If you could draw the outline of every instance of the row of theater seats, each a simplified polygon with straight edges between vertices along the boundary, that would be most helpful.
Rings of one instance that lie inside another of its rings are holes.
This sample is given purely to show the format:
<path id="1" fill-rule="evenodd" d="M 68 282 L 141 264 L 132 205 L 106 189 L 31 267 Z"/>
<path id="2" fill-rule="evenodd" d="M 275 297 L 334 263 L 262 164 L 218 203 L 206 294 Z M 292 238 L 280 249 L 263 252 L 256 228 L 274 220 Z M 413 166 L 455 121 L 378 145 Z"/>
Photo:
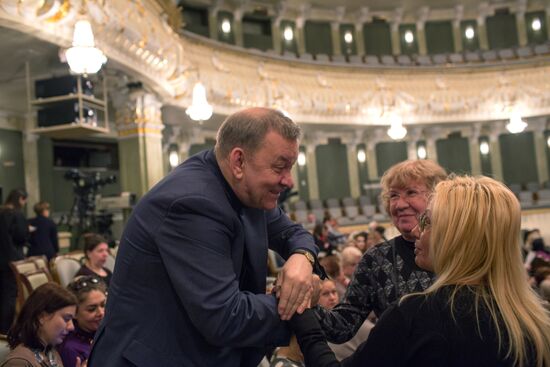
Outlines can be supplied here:
<path id="1" fill-rule="evenodd" d="M 509 61 L 550 54 L 550 42 L 543 44 L 501 49 L 469 51 L 461 53 L 445 53 L 430 55 L 383 55 L 379 56 L 375 55 L 336 55 L 316 54 L 304 53 L 300 55 L 293 52 L 284 52 L 280 55 L 272 50 L 265 51 L 268 55 L 294 61 L 360 65 L 377 66 L 440 66 L 449 64 L 492 63 L 502 61 Z M 262 53 L 259 49 L 252 52 Z"/>
<path id="2" fill-rule="evenodd" d="M 18 292 L 17 302 L 19 309 L 34 289 L 47 282 L 54 281 L 65 287 L 71 282 L 81 266 L 84 255 L 83 251 L 75 251 L 67 254 L 58 256 L 52 259 L 48 262 L 45 256 L 32 256 L 19 261 L 10 262 L 10 266 L 15 276 L 17 284 Z M 105 267 L 113 272 L 115 259 L 111 253 L 108 258 Z"/>
<path id="3" fill-rule="evenodd" d="M 546 181 L 542 186 L 537 182 L 528 183 L 524 185 L 520 184 L 510 184 L 509 187 L 511 191 L 515 193 L 519 200 L 522 209 L 539 208 L 550 207 L 550 181 Z"/>
<path id="4" fill-rule="evenodd" d="M 372 200 L 370 196 L 362 196 L 356 199 L 349 197 L 343 198 L 342 200 L 333 198 L 328 199 L 324 202 L 318 199 L 312 199 L 307 203 L 302 200 L 296 201 L 286 208 L 292 218 L 297 222 L 303 224 L 307 229 L 312 229 L 317 222 L 328 216 L 337 220 L 342 226 L 353 225 L 366 224 L 373 220 L 380 221 L 384 221 L 388 220 L 387 216 L 383 207 L 376 200 Z"/>

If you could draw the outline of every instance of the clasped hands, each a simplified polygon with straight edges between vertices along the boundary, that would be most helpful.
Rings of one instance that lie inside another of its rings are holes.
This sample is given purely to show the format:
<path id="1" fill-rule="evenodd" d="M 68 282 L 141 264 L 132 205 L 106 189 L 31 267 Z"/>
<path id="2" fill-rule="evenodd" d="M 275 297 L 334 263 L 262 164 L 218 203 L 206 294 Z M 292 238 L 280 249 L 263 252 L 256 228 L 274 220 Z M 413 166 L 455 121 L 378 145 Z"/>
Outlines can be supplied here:
<path id="1" fill-rule="evenodd" d="M 312 273 L 313 269 L 308 260 L 301 254 L 294 254 L 289 257 L 278 276 L 276 284 L 275 292 L 278 299 L 278 311 L 282 320 L 289 320 L 296 313 L 301 314 L 308 308 L 317 303 L 319 297 L 320 287 L 320 277 Z"/>

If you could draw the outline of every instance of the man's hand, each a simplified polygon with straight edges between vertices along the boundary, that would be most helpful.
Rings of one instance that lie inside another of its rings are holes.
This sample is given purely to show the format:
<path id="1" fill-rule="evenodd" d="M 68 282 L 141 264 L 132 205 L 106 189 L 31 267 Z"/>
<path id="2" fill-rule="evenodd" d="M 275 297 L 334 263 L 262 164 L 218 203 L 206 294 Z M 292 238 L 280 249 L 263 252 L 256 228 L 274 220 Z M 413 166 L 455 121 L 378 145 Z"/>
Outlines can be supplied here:
<path id="1" fill-rule="evenodd" d="M 279 299 L 278 311 L 282 320 L 289 320 L 295 312 L 302 313 L 309 305 L 313 290 L 312 277 L 312 267 L 310 263 L 303 254 L 294 254 L 289 257 L 278 276 L 277 283 L 280 287 L 276 294 Z"/>

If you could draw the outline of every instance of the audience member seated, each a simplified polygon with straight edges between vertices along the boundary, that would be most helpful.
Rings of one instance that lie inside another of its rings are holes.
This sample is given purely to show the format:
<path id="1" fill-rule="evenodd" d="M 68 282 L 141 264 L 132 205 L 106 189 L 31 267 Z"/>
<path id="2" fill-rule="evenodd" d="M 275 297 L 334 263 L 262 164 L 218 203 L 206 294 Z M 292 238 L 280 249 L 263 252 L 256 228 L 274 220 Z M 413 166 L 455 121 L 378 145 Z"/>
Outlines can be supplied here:
<path id="1" fill-rule="evenodd" d="M 335 354 L 337 359 L 341 360 L 348 357 L 356 350 L 358 346 L 366 340 L 374 324 L 367 319 L 353 338 L 347 342 L 342 344 L 335 344 L 329 343 L 328 345 Z M 322 282 L 320 291 L 318 304 L 324 308 L 330 310 L 339 303 L 339 297 L 336 288 L 335 281 L 328 279 Z"/>
<path id="2" fill-rule="evenodd" d="M 84 263 L 80 269 L 76 274 L 75 277 L 83 275 L 95 275 L 102 279 L 108 287 L 109 286 L 112 275 L 111 271 L 104 266 L 109 254 L 109 248 L 105 239 L 100 235 L 93 233 L 85 234 L 84 241 L 85 259 Z"/>
<path id="3" fill-rule="evenodd" d="M 341 266 L 340 261 L 338 257 L 334 255 L 330 255 L 323 258 L 319 259 L 320 264 L 325 270 L 330 279 L 334 280 L 338 294 L 340 300 L 344 296 L 347 287 L 349 283 L 349 279 L 344 276 Z"/>
<path id="4" fill-rule="evenodd" d="M 330 216 L 331 215 L 326 215 L 324 219 L 323 218 L 323 223 L 326 227 L 328 231 L 328 240 L 330 244 L 333 248 L 337 248 L 341 245 L 345 244 L 346 239 L 346 235 L 340 232 L 339 224 L 337 219 Z"/>
<path id="5" fill-rule="evenodd" d="M 87 360 L 91 349 L 91 345 L 95 334 L 104 316 L 106 297 L 106 284 L 98 277 L 93 275 L 91 276 L 81 276 L 69 284 L 67 288 L 75 295 L 78 300 L 75 319 L 73 320 L 74 326 L 74 330 L 70 332 L 64 340 L 62 344 L 57 347 L 62 359 L 64 367 L 76 367 L 76 361 L 78 356 L 81 361 Z"/>
<path id="6" fill-rule="evenodd" d="M 372 331 L 366 343 L 362 344 L 354 354 L 340 364 L 326 343 L 324 335 L 314 310 L 307 310 L 301 315 L 295 315 L 291 321 L 307 365 L 319 367 L 330 366 L 363 366 L 367 364 L 375 366 L 550 366 L 550 316 L 535 293 L 528 284 L 517 244 L 521 220 L 521 210 L 517 198 L 505 185 L 490 178 L 456 177 L 437 185 L 428 210 L 421 215 L 416 228 L 415 261 L 419 266 L 435 272 L 437 277 L 433 285 L 425 291 L 408 295 L 385 312 Z"/>
<path id="7" fill-rule="evenodd" d="M 76 309 L 77 299 L 73 294 L 56 283 L 51 282 L 38 287 L 28 298 L 22 308 L 16 322 L 8 332 L 8 341 L 11 351 L 1 367 L 62 367 L 63 363 L 55 347 L 61 343 L 66 335 L 74 329 L 73 320 Z M 80 367 L 80 360 L 75 365 Z"/>
<path id="8" fill-rule="evenodd" d="M 534 239 L 531 243 L 529 247 L 529 251 L 527 254 L 524 265 L 530 274 L 534 274 L 539 267 L 550 266 L 550 252 L 546 249 L 543 237 L 539 237 Z"/>
<path id="9" fill-rule="evenodd" d="M 55 223 L 49 218 L 50 214 L 50 206 L 48 202 L 42 201 L 34 205 L 34 209 L 36 217 L 29 220 L 29 223 L 31 230 L 29 241 L 30 247 L 27 255 L 30 256 L 45 255 L 48 260 L 56 256 L 59 250 L 57 228 Z"/>
<path id="10" fill-rule="evenodd" d="M 360 232 L 355 232 L 348 237 L 351 237 L 351 241 L 347 240 L 349 241 L 347 242 L 351 244 L 361 251 L 361 253 L 365 253 L 368 248 L 367 245 L 368 237 L 369 237 L 368 233 L 363 231 L 358 231 Z"/>
<path id="11" fill-rule="evenodd" d="M 320 252 L 322 252 L 326 255 L 331 255 L 333 250 L 334 250 L 329 241 L 328 234 L 328 230 L 327 226 L 322 223 L 317 223 L 314 228 L 312 233 L 315 241 L 316 246 L 319 248 Z"/>
<path id="12" fill-rule="evenodd" d="M 346 283 L 349 284 L 353 277 L 356 269 L 360 261 L 363 254 L 357 247 L 352 246 L 348 246 L 342 250 L 341 254 L 342 262 L 342 271 L 344 275 L 348 280 Z"/>

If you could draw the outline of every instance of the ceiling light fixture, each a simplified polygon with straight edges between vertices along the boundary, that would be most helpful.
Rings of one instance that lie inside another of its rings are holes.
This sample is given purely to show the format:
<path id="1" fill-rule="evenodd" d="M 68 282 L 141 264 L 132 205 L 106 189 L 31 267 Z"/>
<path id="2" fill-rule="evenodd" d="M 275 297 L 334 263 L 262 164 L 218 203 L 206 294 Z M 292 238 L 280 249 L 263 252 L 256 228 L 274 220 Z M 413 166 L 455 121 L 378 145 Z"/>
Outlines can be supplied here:
<path id="1" fill-rule="evenodd" d="M 414 39 L 414 35 L 412 31 L 408 30 L 407 30 L 404 35 L 405 42 L 409 44 L 413 43 Z"/>
<path id="2" fill-rule="evenodd" d="M 351 32 L 350 30 L 346 31 L 344 35 L 344 40 L 347 44 L 351 44 L 353 41 L 353 36 Z"/>
<path id="3" fill-rule="evenodd" d="M 468 26 L 465 30 L 465 36 L 468 40 L 472 40 L 474 38 L 475 34 L 474 28 L 472 26 Z"/>
<path id="4" fill-rule="evenodd" d="M 403 127 L 401 117 L 393 113 L 390 117 L 390 127 L 387 131 L 388 136 L 392 139 L 395 140 L 399 140 L 403 139 L 406 135 L 407 133 L 407 129 Z"/>
<path id="5" fill-rule="evenodd" d="M 186 113 L 192 120 L 199 121 L 203 121 L 207 120 L 212 116 L 213 110 L 212 106 L 208 102 L 206 98 L 206 91 L 201 82 L 197 82 L 193 88 L 192 99 L 192 104 L 186 109 Z"/>
<path id="6" fill-rule="evenodd" d="M 292 27 L 288 26 L 287 25 L 284 29 L 283 36 L 285 40 L 289 42 L 292 41 L 294 36 Z"/>
<path id="7" fill-rule="evenodd" d="M 99 49 L 95 47 L 95 43 L 94 36 L 91 25 L 89 21 L 84 14 L 81 14 L 81 18 L 76 23 L 74 29 L 72 45 L 68 50 L 67 48 L 65 55 L 71 71 L 77 74 L 93 74 L 98 72 L 107 59 L 103 52 Z"/>
<path id="8" fill-rule="evenodd" d="M 510 118 L 510 122 L 506 125 L 507 130 L 511 133 L 515 134 L 523 132 L 527 126 L 527 122 L 523 121 L 519 112 L 513 112 Z"/>

